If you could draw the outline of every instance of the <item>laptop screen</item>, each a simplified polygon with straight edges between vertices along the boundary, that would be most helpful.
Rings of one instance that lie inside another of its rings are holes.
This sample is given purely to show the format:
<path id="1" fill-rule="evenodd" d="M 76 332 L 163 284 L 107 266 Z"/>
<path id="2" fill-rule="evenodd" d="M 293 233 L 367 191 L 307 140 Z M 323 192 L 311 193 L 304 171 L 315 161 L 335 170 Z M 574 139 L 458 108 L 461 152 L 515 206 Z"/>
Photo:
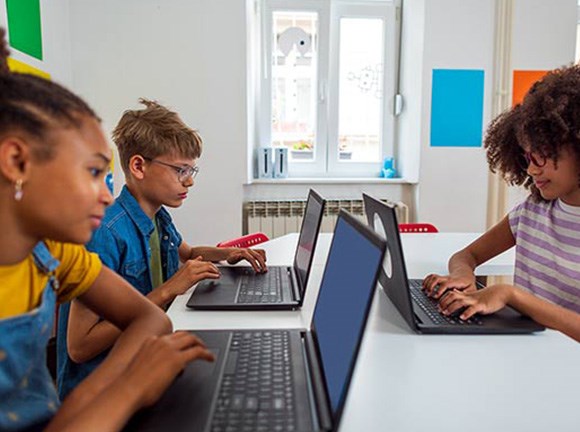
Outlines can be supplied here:
<path id="1" fill-rule="evenodd" d="M 376 283 L 377 274 L 382 258 L 384 242 L 373 232 L 349 215 L 348 220 L 342 212 L 337 222 L 322 281 L 313 319 L 314 328 L 317 338 L 326 384 L 334 420 L 344 403 L 356 356 Z"/>
<path id="2" fill-rule="evenodd" d="M 308 198 L 297 247 L 294 263 L 294 268 L 298 278 L 299 286 L 302 292 L 304 291 L 309 270 L 312 260 L 318 233 L 324 205 L 324 200 L 313 191 L 310 191 Z"/>

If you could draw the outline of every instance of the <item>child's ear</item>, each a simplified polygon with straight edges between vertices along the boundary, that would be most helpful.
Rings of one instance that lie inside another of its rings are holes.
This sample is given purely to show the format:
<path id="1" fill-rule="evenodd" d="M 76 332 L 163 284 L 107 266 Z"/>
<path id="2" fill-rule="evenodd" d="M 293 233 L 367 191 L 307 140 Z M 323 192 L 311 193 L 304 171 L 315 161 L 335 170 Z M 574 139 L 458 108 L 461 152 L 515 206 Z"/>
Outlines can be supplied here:
<path id="1" fill-rule="evenodd" d="M 140 180 L 144 179 L 146 160 L 140 155 L 133 155 L 129 161 L 129 170 L 132 176 Z"/>
<path id="2" fill-rule="evenodd" d="M 31 164 L 31 150 L 29 144 L 19 137 L 11 136 L 6 136 L 0 140 L 0 173 L 9 181 L 13 183 L 19 180 L 25 181 L 28 177 Z"/>

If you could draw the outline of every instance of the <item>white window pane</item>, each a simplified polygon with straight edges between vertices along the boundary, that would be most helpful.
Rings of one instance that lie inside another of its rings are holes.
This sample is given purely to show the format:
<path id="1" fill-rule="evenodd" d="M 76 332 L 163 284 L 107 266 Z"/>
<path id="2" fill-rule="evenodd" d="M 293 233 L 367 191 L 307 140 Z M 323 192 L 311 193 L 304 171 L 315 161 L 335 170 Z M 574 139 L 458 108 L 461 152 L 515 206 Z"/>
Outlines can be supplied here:
<path id="1" fill-rule="evenodd" d="M 316 100 L 317 78 L 317 57 L 316 42 L 318 23 L 318 15 L 312 12 L 280 11 L 273 13 L 272 85 L 272 128 L 271 133 L 273 146 L 284 146 L 290 149 L 291 160 L 314 160 L 316 148 Z"/>
<path id="2" fill-rule="evenodd" d="M 576 48 L 576 54 L 575 56 L 576 62 L 580 61 L 580 23 L 578 26 L 577 24 L 577 29 Z M 579 12 L 579 17 L 580 15 L 580 10 Z"/>
<path id="3" fill-rule="evenodd" d="M 379 19 L 367 18 L 342 18 L 340 22 L 339 99 L 339 160 L 346 162 L 376 162 L 380 161 L 381 137 L 381 128 L 383 80 L 383 21 Z"/>

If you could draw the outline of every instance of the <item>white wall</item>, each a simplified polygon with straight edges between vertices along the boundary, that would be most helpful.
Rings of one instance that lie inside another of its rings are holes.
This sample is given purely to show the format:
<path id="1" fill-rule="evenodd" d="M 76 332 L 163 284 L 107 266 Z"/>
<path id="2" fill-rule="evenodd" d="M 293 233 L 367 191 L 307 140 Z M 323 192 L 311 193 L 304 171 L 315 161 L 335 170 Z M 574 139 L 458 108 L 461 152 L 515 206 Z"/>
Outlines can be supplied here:
<path id="1" fill-rule="evenodd" d="M 574 61 L 576 46 L 577 20 L 577 0 L 515 0 L 514 5 L 512 64 L 512 70 L 548 70 L 569 64 Z M 525 189 L 510 187 L 508 191 L 508 200 L 507 207 L 508 211 L 528 195 Z"/>
<path id="2" fill-rule="evenodd" d="M 246 13 L 251 4 L 243 0 L 41 0 L 45 54 L 45 70 L 86 98 L 102 117 L 107 131 L 112 129 L 124 109 L 137 107 L 137 99 L 142 96 L 156 99 L 178 110 L 187 123 L 200 130 L 206 144 L 200 164 L 202 170 L 189 198 L 182 208 L 172 213 L 187 242 L 209 244 L 241 234 L 241 208 L 243 199 L 303 198 L 312 183 L 266 184 L 248 184 L 248 140 L 247 55 Z M 362 190 L 383 197 L 417 204 L 417 220 L 434 222 L 442 230 L 481 230 L 485 228 L 487 177 L 487 166 L 482 148 L 433 148 L 429 146 L 431 90 L 431 74 L 433 68 L 472 68 L 485 70 L 484 128 L 490 119 L 491 85 L 493 56 L 494 0 L 404 0 L 401 91 L 405 94 L 405 110 L 399 122 L 400 156 L 415 163 L 403 163 L 401 168 L 412 184 L 387 183 L 383 184 L 322 183 L 313 185 L 328 198 L 356 198 Z M 555 67 L 573 60 L 576 24 L 576 0 L 515 0 L 513 68 L 540 69 Z M 0 23 L 6 23 L 5 2 L 0 2 Z M 121 172 L 117 169 L 116 188 L 122 184 Z"/>
<path id="3" fill-rule="evenodd" d="M 414 102 L 420 104 L 421 114 L 419 119 L 414 116 L 411 121 L 420 132 L 420 160 L 419 183 L 417 189 L 417 220 L 434 223 L 441 231 L 480 231 L 485 229 L 487 186 L 487 167 L 483 148 L 430 147 L 430 133 L 432 78 L 432 69 L 484 69 L 484 100 L 483 127 L 490 121 L 490 114 L 493 55 L 494 2 L 489 0 L 417 0 L 405 2 L 404 14 L 414 14 L 414 8 L 424 8 L 423 52 L 420 77 L 416 70 L 405 70 L 402 76 L 417 75 L 416 84 L 422 88 L 421 100 Z M 401 123 L 409 126 L 409 120 L 402 116 Z"/>
<path id="4" fill-rule="evenodd" d="M 495 2 L 490 0 L 405 0 L 404 7 L 401 89 L 407 102 L 399 123 L 400 142 L 410 155 L 419 147 L 419 181 L 416 191 L 417 220 L 432 222 L 442 231 L 483 231 L 486 227 L 488 168 L 483 148 L 450 148 L 430 146 L 431 93 L 432 69 L 483 69 L 485 74 L 483 123 L 484 131 L 491 118 L 491 106 L 493 93 L 495 10 Z M 551 69 L 571 62 L 574 58 L 576 23 L 576 0 L 515 0 L 513 15 L 512 69 Z M 510 205 L 522 196 L 516 192 L 510 191 Z"/>
<path id="5" fill-rule="evenodd" d="M 68 86 L 71 81 L 71 54 L 70 56 L 71 36 L 69 30 L 69 26 L 70 20 L 69 15 L 68 0 L 40 0 L 41 20 L 41 24 L 43 47 L 43 61 L 11 48 L 11 57 L 50 74 L 52 80 Z M 6 1 L 0 1 L 0 26 L 7 29 L 7 21 Z"/>
<path id="6" fill-rule="evenodd" d="M 88 100 L 103 118 L 106 130 L 112 130 L 124 109 L 137 107 L 137 98 L 146 97 L 156 99 L 178 111 L 186 123 L 199 130 L 204 140 L 204 151 L 199 164 L 201 169 L 189 198 L 181 209 L 171 212 L 186 241 L 195 244 L 214 244 L 220 240 L 239 235 L 241 230 L 242 185 L 246 177 L 246 31 L 245 2 L 241 0 L 99 0 L 70 0 L 73 87 Z M 120 170 L 116 169 L 116 189 L 121 183 Z"/>

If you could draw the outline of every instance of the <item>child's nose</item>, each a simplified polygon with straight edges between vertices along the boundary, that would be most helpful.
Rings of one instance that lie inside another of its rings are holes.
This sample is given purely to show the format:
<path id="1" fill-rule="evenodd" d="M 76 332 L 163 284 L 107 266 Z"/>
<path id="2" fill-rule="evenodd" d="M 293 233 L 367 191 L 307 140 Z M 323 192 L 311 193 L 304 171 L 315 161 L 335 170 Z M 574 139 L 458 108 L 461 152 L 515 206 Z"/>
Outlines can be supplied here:
<path id="1" fill-rule="evenodd" d="M 526 171 L 528 175 L 533 176 L 539 174 L 542 170 L 542 168 L 537 166 L 537 165 L 532 162 L 530 163 L 529 163 Z"/>
<path id="2" fill-rule="evenodd" d="M 112 194 L 108 186 L 105 184 L 101 189 L 100 200 L 105 206 L 109 206 L 113 201 L 114 199 Z"/>

